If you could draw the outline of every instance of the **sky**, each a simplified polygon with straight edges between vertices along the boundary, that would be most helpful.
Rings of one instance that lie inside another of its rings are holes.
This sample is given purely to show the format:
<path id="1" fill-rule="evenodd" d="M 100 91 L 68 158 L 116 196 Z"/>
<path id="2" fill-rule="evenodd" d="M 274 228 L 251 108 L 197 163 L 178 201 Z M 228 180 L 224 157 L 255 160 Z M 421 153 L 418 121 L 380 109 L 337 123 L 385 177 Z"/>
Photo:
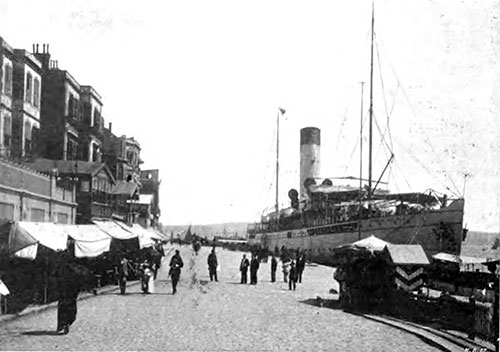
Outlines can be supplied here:
<path id="1" fill-rule="evenodd" d="M 31 50 L 33 43 L 49 43 L 52 57 L 81 84 L 93 86 L 103 98 L 103 115 L 107 123 L 112 121 L 114 134 L 132 136 L 141 143 L 143 168 L 160 168 L 161 184 L 160 198 L 163 224 L 203 224 L 236 221 L 256 221 L 275 201 L 276 118 L 280 106 L 287 111 L 280 119 L 280 156 L 279 203 L 288 207 L 288 189 L 299 188 L 299 137 L 301 128 L 311 126 L 321 128 L 321 174 L 325 177 L 359 176 L 359 131 L 363 115 L 364 177 L 367 177 L 367 124 L 369 90 L 371 1 L 215 1 L 45 0 L 0 0 L 0 35 L 13 47 Z M 392 151 L 396 160 L 382 178 L 392 191 L 424 191 L 430 188 L 449 195 L 466 196 L 464 224 L 471 230 L 497 232 L 500 228 L 500 90 L 500 4 L 492 0 L 455 1 L 451 0 L 375 0 L 375 52 L 373 90 L 374 112 L 374 179 L 380 175 Z M 360 82 L 365 82 L 362 99 Z"/>

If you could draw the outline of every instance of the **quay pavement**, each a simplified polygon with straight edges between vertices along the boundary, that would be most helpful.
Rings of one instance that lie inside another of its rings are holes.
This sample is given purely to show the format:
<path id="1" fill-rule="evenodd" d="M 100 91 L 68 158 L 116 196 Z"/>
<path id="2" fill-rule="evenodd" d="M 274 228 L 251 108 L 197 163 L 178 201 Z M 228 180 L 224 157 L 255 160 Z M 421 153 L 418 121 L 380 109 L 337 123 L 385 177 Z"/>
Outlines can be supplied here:
<path id="1" fill-rule="evenodd" d="M 278 264 L 277 283 L 270 283 L 270 263 L 261 263 L 258 275 L 258 285 L 240 285 L 239 265 L 242 253 L 217 248 L 216 252 L 220 263 L 219 282 L 209 282 L 207 259 L 210 248 L 203 247 L 197 256 L 190 247 L 173 247 L 180 250 L 184 263 L 177 295 L 171 295 L 171 282 L 167 275 L 172 249 L 169 245 L 169 254 L 164 260 L 156 281 L 154 294 L 143 295 L 137 282 L 129 283 L 126 295 L 120 295 L 117 287 L 104 289 L 96 296 L 87 296 L 78 302 L 78 316 L 68 335 L 55 334 L 57 308 L 54 304 L 11 319 L 0 319 L 0 350 L 97 350 L 228 351 L 437 351 L 444 348 L 430 343 L 419 336 L 372 319 L 335 309 L 320 307 L 315 297 L 333 298 L 329 291 L 338 288 L 333 278 L 333 269 L 322 266 L 306 266 L 302 284 L 297 284 L 297 291 L 290 291 L 284 282 Z"/>

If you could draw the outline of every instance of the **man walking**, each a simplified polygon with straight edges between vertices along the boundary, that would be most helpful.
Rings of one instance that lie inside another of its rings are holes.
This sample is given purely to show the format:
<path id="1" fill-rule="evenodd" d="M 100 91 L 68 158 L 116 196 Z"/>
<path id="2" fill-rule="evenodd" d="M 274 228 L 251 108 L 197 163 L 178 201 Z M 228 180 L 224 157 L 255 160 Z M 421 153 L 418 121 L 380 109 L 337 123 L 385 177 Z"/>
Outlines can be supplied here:
<path id="1" fill-rule="evenodd" d="M 294 292 L 296 288 L 297 276 L 297 269 L 294 262 L 292 260 L 289 275 L 289 290 L 292 290 L 293 287 Z"/>
<path id="2" fill-rule="evenodd" d="M 118 267 L 119 283 L 120 288 L 120 292 L 121 294 L 125 294 L 126 288 L 127 278 L 129 274 L 129 269 L 131 270 L 132 269 L 131 265 L 129 261 L 126 257 L 123 257 Z"/>
<path id="3" fill-rule="evenodd" d="M 171 259 L 170 264 L 170 268 L 169 275 L 171 276 L 172 282 L 172 286 L 173 290 L 172 294 L 174 294 L 178 291 L 176 289 L 180 276 L 182 266 L 183 268 L 183 263 L 179 250 L 176 250 L 174 255 Z"/>
<path id="4" fill-rule="evenodd" d="M 272 254 L 271 263 L 271 282 L 275 282 L 276 280 L 276 279 L 277 261 L 274 254 Z"/>
<path id="5" fill-rule="evenodd" d="M 217 268 L 218 264 L 217 257 L 215 253 L 215 248 L 213 248 L 211 253 L 209 254 L 207 262 L 208 262 L 208 267 L 209 271 L 210 281 L 212 281 L 215 279 L 216 283 L 218 281 L 217 276 Z"/>
<path id="6" fill-rule="evenodd" d="M 250 265 L 249 261 L 246 257 L 246 253 L 245 255 L 244 253 L 240 264 L 241 280 L 241 284 L 247 284 L 247 274 L 248 268 Z"/>
<path id="7" fill-rule="evenodd" d="M 257 283 L 257 272 L 259 268 L 259 261 L 256 255 L 254 254 L 253 253 L 252 258 L 250 265 L 250 284 L 256 285 Z"/>

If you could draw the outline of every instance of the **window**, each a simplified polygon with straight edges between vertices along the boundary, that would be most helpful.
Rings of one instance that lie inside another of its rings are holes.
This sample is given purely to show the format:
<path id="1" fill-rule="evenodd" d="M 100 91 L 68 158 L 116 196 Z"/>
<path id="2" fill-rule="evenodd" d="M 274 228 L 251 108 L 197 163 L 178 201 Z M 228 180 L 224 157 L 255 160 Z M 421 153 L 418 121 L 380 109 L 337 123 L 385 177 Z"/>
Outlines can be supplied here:
<path id="1" fill-rule="evenodd" d="M 91 161 L 95 162 L 99 162 L 100 156 L 99 146 L 95 144 L 92 144 L 92 159 Z"/>
<path id="2" fill-rule="evenodd" d="M 40 105 L 40 82 L 38 78 L 35 78 L 34 81 L 34 91 L 33 100 L 33 104 L 35 107 L 39 107 Z"/>
<path id="3" fill-rule="evenodd" d="M 31 125 L 29 121 L 26 121 L 24 125 L 24 138 L 25 142 L 24 153 L 25 155 L 31 153 L 32 145 L 31 147 L 32 134 Z"/>
<path id="4" fill-rule="evenodd" d="M 4 92 L 5 94 L 10 96 L 12 93 L 12 67 L 9 65 L 5 65 L 4 68 L 4 88 L 3 86 Z"/>
<path id="5" fill-rule="evenodd" d="M 72 94 L 69 95 L 68 104 L 68 116 L 71 118 L 75 117 L 74 116 L 74 99 Z"/>
<path id="6" fill-rule="evenodd" d="M 32 208 L 31 211 L 31 221 L 38 222 L 44 222 L 45 220 L 45 211 L 42 209 L 36 208 Z"/>
<path id="7" fill-rule="evenodd" d="M 68 214 L 60 212 L 58 212 L 57 215 L 57 223 L 66 224 L 68 224 Z"/>
<path id="8" fill-rule="evenodd" d="M 33 126 L 31 132 L 31 149 L 36 152 L 36 151 L 39 146 L 39 128 L 35 126 Z"/>
<path id="9" fill-rule="evenodd" d="M 0 219 L 14 220 L 14 206 L 13 204 L 5 203 L 1 203 L 0 201 Z"/>
<path id="10" fill-rule="evenodd" d="M 68 137 L 67 146 L 67 155 L 66 159 L 69 160 L 76 160 L 77 158 L 78 143 L 75 141 L 69 138 Z"/>
<path id="11" fill-rule="evenodd" d="M 32 101 L 32 94 L 33 96 L 32 87 L 32 76 L 30 72 L 28 72 L 27 75 L 26 82 L 25 101 L 29 102 L 30 104 Z"/>
<path id="12" fill-rule="evenodd" d="M 9 115 L 5 115 L 4 118 L 4 132 L 3 130 L 4 136 L 4 146 L 9 147 L 11 143 L 11 127 L 12 129 L 11 122 L 11 118 Z"/>

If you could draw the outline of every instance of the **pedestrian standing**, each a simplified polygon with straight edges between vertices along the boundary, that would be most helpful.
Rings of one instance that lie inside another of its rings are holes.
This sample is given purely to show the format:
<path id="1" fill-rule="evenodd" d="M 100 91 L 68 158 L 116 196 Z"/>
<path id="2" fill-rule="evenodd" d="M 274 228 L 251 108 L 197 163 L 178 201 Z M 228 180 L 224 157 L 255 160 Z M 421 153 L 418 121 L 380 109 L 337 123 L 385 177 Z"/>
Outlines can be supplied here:
<path id="1" fill-rule="evenodd" d="M 208 267 L 209 271 L 210 281 L 212 281 L 215 279 L 216 283 L 218 281 L 217 274 L 217 270 L 218 264 L 217 257 L 215 252 L 215 248 L 213 248 L 211 253 L 209 254 L 207 262 L 208 262 Z"/>
<path id="2" fill-rule="evenodd" d="M 276 280 L 276 279 L 277 261 L 274 254 L 272 254 L 271 263 L 271 282 L 275 282 Z"/>
<path id="3" fill-rule="evenodd" d="M 283 261 L 282 262 L 282 266 L 283 280 L 286 284 L 288 280 L 289 266 L 290 265 L 289 262 Z"/>
<path id="4" fill-rule="evenodd" d="M 142 276 L 141 279 L 141 284 L 143 293 L 147 294 L 154 293 L 154 269 L 153 269 L 151 264 L 146 260 L 141 264 L 141 272 Z"/>
<path id="5" fill-rule="evenodd" d="M 250 284 L 256 285 L 257 283 L 257 272 L 259 268 L 259 261 L 256 255 L 252 255 L 252 259 L 250 263 Z"/>
<path id="6" fill-rule="evenodd" d="M 246 258 L 246 254 L 243 254 L 243 256 L 240 264 L 241 280 L 241 284 L 246 284 L 247 282 L 247 274 L 248 268 L 250 265 L 248 258 Z"/>
<path id="7" fill-rule="evenodd" d="M 300 284 L 302 281 L 302 275 L 305 267 L 306 259 L 305 254 L 300 254 L 297 260 L 296 268 L 297 270 L 297 279 Z"/>
<path id="8" fill-rule="evenodd" d="M 126 289 L 127 279 L 129 275 L 129 270 L 132 270 L 132 267 L 129 261 L 126 257 L 123 257 L 118 267 L 119 284 L 120 288 L 120 292 L 121 294 L 125 294 Z"/>
<path id="9" fill-rule="evenodd" d="M 293 288 L 294 292 L 296 288 L 297 276 L 297 269 L 293 260 L 291 263 L 289 275 L 289 290 L 292 290 Z"/>
<path id="10" fill-rule="evenodd" d="M 179 250 L 176 250 L 174 255 L 171 259 L 170 264 L 169 276 L 171 277 L 172 281 L 172 286 L 173 290 L 172 294 L 175 294 L 177 291 L 177 285 L 180 277 L 181 271 L 182 266 L 183 268 L 183 263 Z"/>

